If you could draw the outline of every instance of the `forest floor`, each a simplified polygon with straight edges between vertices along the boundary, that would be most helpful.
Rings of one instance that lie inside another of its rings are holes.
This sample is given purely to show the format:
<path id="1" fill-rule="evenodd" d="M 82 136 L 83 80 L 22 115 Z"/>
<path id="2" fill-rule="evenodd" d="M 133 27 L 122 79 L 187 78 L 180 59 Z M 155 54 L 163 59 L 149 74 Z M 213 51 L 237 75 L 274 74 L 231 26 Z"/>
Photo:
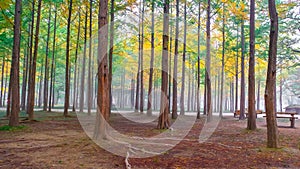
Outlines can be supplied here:
<path id="1" fill-rule="evenodd" d="M 190 132 L 181 142 L 172 149 L 161 155 L 142 159 L 138 158 L 129 158 L 129 162 L 133 169 L 156 168 L 252 168 L 264 169 L 262 168 L 300 168 L 300 120 L 296 121 L 296 129 L 286 128 L 279 128 L 280 140 L 280 149 L 270 149 L 266 148 L 266 124 L 265 119 L 261 118 L 257 119 L 258 130 L 254 131 L 250 131 L 246 130 L 247 120 L 240 121 L 232 116 L 226 116 L 219 124 L 212 136 L 205 143 L 199 143 L 198 139 L 205 120 L 204 118 L 197 120 Z M 105 169 L 116 168 L 125 168 L 125 158 L 113 154 L 97 146 L 84 132 L 74 112 L 70 117 L 64 118 L 61 113 L 55 112 L 37 112 L 36 115 L 37 122 L 25 123 L 21 123 L 25 127 L 8 131 L 0 131 L 0 168 L 76 168 L 101 168 Z M 115 129 L 119 130 L 123 133 L 139 133 L 139 135 L 157 135 L 156 122 L 152 122 L 148 124 L 143 124 L 133 123 L 119 115 L 112 115 L 110 122 Z M 0 126 L 7 124 L 7 120 L 0 120 Z M 283 121 L 279 123 L 288 126 L 290 121 Z"/>

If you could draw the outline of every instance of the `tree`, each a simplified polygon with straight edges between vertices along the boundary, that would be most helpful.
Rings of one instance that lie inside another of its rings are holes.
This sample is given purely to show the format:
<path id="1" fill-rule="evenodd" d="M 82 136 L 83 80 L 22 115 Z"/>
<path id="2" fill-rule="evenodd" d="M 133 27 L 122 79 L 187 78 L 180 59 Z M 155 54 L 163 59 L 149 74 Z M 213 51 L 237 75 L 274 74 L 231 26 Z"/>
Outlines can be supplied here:
<path id="1" fill-rule="evenodd" d="M 50 2 L 49 9 L 48 26 L 47 36 L 46 45 L 46 50 L 45 67 L 44 84 L 44 95 L 43 106 L 43 110 L 45 111 L 47 110 L 48 94 L 48 86 L 49 70 L 48 72 L 49 68 L 49 58 L 48 60 L 49 56 L 49 47 L 50 31 L 51 15 L 51 4 Z"/>
<path id="2" fill-rule="evenodd" d="M 87 29 L 88 11 L 87 13 L 88 9 L 88 6 L 86 6 L 85 17 L 84 35 L 84 50 L 82 64 L 81 80 L 80 91 L 80 100 L 79 111 L 82 112 L 83 112 L 84 102 L 84 90 L 85 74 L 85 70 L 86 58 L 87 38 Z"/>
<path id="3" fill-rule="evenodd" d="M 180 105 L 180 115 L 184 115 L 185 110 L 184 109 L 184 99 L 185 83 L 185 67 L 186 51 L 186 32 L 187 22 L 186 18 L 187 12 L 187 3 L 185 0 L 184 9 L 184 36 L 183 49 L 182 66 L 182 73 L 181 88 Z"/>
<path id="4" fill-rule="evenodd" d="M 255 130 L 256 128 L 256 120 L 255 101 L 255 0 L 251 0 L 250 3 L 250 51 L 249 64 L 248 83 L 249 87 L 248 88 L 248 118 L 247 129 L 251 130 Z"/>
<path id="5" fill-rule="evenodd" d="M 110 98 L 109 93 L 108 64 L 107 59 L 108 31 L 107 25 L 108 13 L 107 15 L 108 7 L 108 1 L 106 0 L 100 0 L 99 3 L 98 26 L 98 60 L 98 79 L 97 102 L 97 111 L 96 124 L 94 132 L 94 137 L 95 139 L 102 138 L 106 138 L 105 133 L 105 121 L 107 121 L 109 117 L 109 108 Z"/>
<path id="6" fill-rule="evenodd" d="M 75 112 L 75 108 L 77 107 L 77 96 L 78 92 L 77 91 L 78 85 L 76 86 L 78 80 L 77 79 L 77 71 L 80 72 L 77 69 L 78 52 L 79 44 L 80 33 L 81 25 L 81 14 L 80 9 L 81 9 L 79 6 L 78 17 L 78 21 L 79 25 L 78 26 L 77 36 L 76 45 L 75 56 L 75 60 L 74 77 L 74 83 L 73 100 L 73 104 L 72 111 Z"/>
<path id="7" fill-rule="evenodd" d="M 148 93 L 147 110 L 147 115 L 150 116 L 152 115 L 152 95 L 153 77 L 153 73 L 154 55 L 154 48 L 155 50 L 154 41 L 154 15 L 155 5 L 154 0 L 152 0 L 151 5 L 152 6 L 151 9 L 151 51 L 150 68 L 149 80 Z"/>
<path id="8" fill-rule="evenodd" d="M 169 115 L 168 117 L 169 111 L 169 100 L 167 91 L 168 89 L 168 49 L 169 35 L 168 37 L 169 31 L 169 0 L 165 0 L 164 3 L 164 7 L 163 26 L 163 42 L 162 61 L 162 72 L 161 97 L 160 113 L 158 121 L 158 125 L 157 128 L 160 129 L 165 129 L 169 128 L 170 125 L 169 120 Z"/>
<path id="9" fill-rule="evenodd" d="M 198 64 L 197 69 L 198 67 L 197 72 L 197 90 L 196 94 L 197 104 L 197 119 L 200 119 L 200 95 L 199 97 L 200 93 L 200 58 L 201 60 L 200 55 L 200 23 L 201 19 L 200 21 L 201 15 L 201 1 L 199 1 L 198 8 L 198 22 L 197 29 L 198 27 L 197 31 L 198 31 L 197 33 L 198 39 L 197 52 L 198 50 L 197 57 L 198 55 L 197 62 L 197 66 Z"/>
<path id="10" fill-rule="evenodd" d="M 176 18 L 175 35 L 175 44 L 174 61 L 173 79 L 173 90 L 172 107 L 172 119 L 173 119 L 177 118 L 178 114 L 177 113 L 177 74 L 178 56 L 178 45 L 179 27 L 179 0 L 176 0 Z"/>
<path id="11" fill-rule="evenodd" d="M 111 12 L 110 22 L 111 20 L 110 25 L 110 39 L 109 56 L 109 91 L 111 97 L 112 95 L 112 66 L 113 58 L 114 42 L 114 7 L 115 9 L 114 4 L 114 0 L 111 0 L 111 8 L 110 12 Z M 109 111 L 111 111 L 112 105 L 112 96 L 110 99 L 110 106 Z"/>
<path id="12" fill-rule="evenodd" d="M 268 5 L 271 24 L 270 29 L 269 40 L 269 44 L 268 63 L 267 76 L 265 92 L 265 103 L 267 122 L 267 147 L 272 148 L 278 148 L 279 144 L 278 131 L 277 127 L 276 114 L 274 107 L 275 98 L 274 93 L 275 86 L 276 80 L 276 65 L 277 51 L 278 29 L 278 13 L 277 15 L 275 0 L 268 0 Z"/>
<path id="13" fill-rule="evenodd" d="M 70 28 L 72 12 L 72 0 L 70 0 L 69 5 L 69 10 L 67 26 L 67 37 L 66 54 L 66 61 L 65 84 L 65 96 L 64 111 L 64 115 L 65 117 L 68 116 L 69 99 L 70 89 L 70 82 L 69 77 L 70 79 L 69 72 L 69 62 L 70 44 Z"/>
<path id="14" fill-rule="evenodd" d="M 223 114 L 223 101 L 224 79 L 224 75 L 225 59 L 225 4 L 223 1 L 223 6 L 222 27 L 222 59 L 221 63 L 222 61 L 221 80 L 221 89 L 220 93 L 221 91 L 220 102 L 219 113 L 219 117 L 222 118 Z"/>
<path id="15" fill-rule="evenodd" d="M 91 69 L 92 53 L 92 4 L 93 0 L 90 0 L 90 16 L 89 33 L 89 38 L 90 36 L 89 43 L 89 54 L 88 71 L 88 85 L 87 100 L 88 114 L 92 113 L 91 112 L 92 102 L 92 95 L 91 97 L 92 89 L 92 84 Z"/>
<path id="16" fill-rule="evenodd" d="M 20 48 L 21 28 L 21 8 L 22 2 L 21 0 L 17 0 L 15 6 L 14 28 L 14 41 L 13 45 L 12 62 L 12 69 L 11 73 L 12 75 L 10 80 L 11 82 L 11 88 L 12 106 L 11 113 L 9 121 L 9 126 L 18 126 L 19 124 L 19 120 L 20 102 L 19 83 L 19 68 Z"/>
<path id="17" fill-rule="evenodd" d="M 210 50 L 211 45 L 210 38 L 210 18 L 211 20 L 210 11 L 211 1 L 209 0 L 207 2 L 207 13 L 206 30 L 206 56 L 205 69 L 206 67 L 205 74 L 205 78 L 206 84 L 205 82 L 206 88 L 206 106 L 207 120 L 209 123 L 212 119 L 212 112 L 211 95 L 211 79 L 210 74 L 211 68 L 210 70 L 211 64 L 211 57 Z"/>
<path id="18" fill-rule="evenodd" d="M 38 51 L 39 37 L 40 20 L 41 14 L 41 6 L 42 0 L 38 0 L 38 8 L 37 15 L 36 28 L 35 37 L 34 52 L 31 64 L 31 69 L 29 77 L 29 87 L 27 104 L 28 104 L 27 110 L 28 118 L 31 122 L 34 118 L 34 111 L 33 113 L 34 107 L 35 86 L 36 68 L 36 63 Z"/>
<path id="19" fill-rule="evenodd" d="M 241 58 L 241 86 L 240 91 L 241 89 L 240 98 L 240 114 L 239 118 L 240 120 L 244 120 L 245 118 L 245 68 L 244 64 L 245 56 L 245 43 L 244 26 L 244 19 L 242 19 L 241 26 Z"/>
<path id="20" fill-rule="evenodd" d="M 52 53 L 51 66 L 50 83 L 50 91 L 48 107 L 48 111 L 51 112 L 51 108 L 52 108 L 53 101 L 52 101 L 54 97 L 54 83 L 52 83 L 56 80 L 53 80 L 54 73 L 55 57 L 55 53 L 56 37 L 56 29 L 57 13 L 57 7 L 55 4 L 55 9 L 54 26 L 54 31 L 53 40 Z"/>
<path id="21" fill-rule="evenodd" d="M 140 46 L 140 52 L 139 50 L 140 56 L 140 81 L 141 85 L 140 98 L 140 110 L 141 114 L 143 112 L 144 102 L 144 91 L 143 74 L 143 58 L 144 42 L 144 12 L 145 4 L 145 0 L 143 0 L 142 2 L 141 0 L 142 6 L 142 14 L 141 25 L 141 29 Z"/>

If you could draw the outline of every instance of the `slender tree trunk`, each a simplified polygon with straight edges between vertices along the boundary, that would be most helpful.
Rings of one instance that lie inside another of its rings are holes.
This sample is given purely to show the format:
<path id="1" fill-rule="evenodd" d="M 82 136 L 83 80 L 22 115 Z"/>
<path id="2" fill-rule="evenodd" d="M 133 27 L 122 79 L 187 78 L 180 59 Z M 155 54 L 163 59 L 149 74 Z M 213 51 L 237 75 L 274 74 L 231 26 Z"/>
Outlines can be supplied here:
<path id="1" fill-rule="evenodd" d="M 245 118 L 245 75 L 244 64 L 245 44 L 244 27 L 244 20 L 242 20 L 241 27 L 241 51 L 242 49 L 241 54 L 241 86 L 240 103 L 240 114 L 239 118 L 240 120 L 244 120 Z"/>
<path id="2" fill-rule="evenodd" d="M 53 88 L 52 92 L 53 98 L 52 99 L 52 103 L 51 107 L 54 108 L 55 103 L 56 105 L 55 100 L 55 90 L 56 78 L 55 69 L 56 71 L 56 67 L 54 64 L 54 71 L 53 84 Z M 58 101 L 59 96 L 59 92 L 56 93 L 58 93 L 56 97 Z"/>
<path id="3" fill-rule="evenodd" d="M 151 5 L 152 5 L 151 10 L 151 52 L 150 69 L 149 80 L 148 93 L 147 110 L 147 115 L 150 116 L 152 115 L 152 99 L 153 93 L 152 95 L 153 78 L 153 73 L 154 55 L 154 48 L 155 50 L 154 41 L 154 22 L 155 22 L 154 18 L 154 14 L 155 4 L 154 0 L 152 0 Z"/>
<path id="4" fill-rule="evenodd" d="M 12 73 L 12 68 L 11 66 L 10 72 L 10 76 L 9 80 L 8 84 L 9 82 L 8 91 L 7 101 L 6 110 L 6 117 L 10 117 L 11 113 L 11 94 L 12 80 L 11 80 L 13 75 L 12 75 L 11 71 Z"/>
<path id="5" fill-rule="evenodd" d="M 178 115 L 177 112 L 177 75 L 178 57 L 178 46 L 179 28 L 179 0 L 176 0 L 176 19 L 175 36 L 175 44 L 174 61 L 173 79 L 173 87 L 172 110 L 172 119 L 176 119 Z"/>
<path id="6" fill-rule="evenodd" d="M 282 100 L 283 94 L 283 80 L 281 76 L 280 81 L 280 99 L 279 97 L 280 105 L 280 111 L 283 112 L 283 104 Z"/>
<path id="7" fill-rule="evenodd" d="M 172 76 L 172 44 L 173 28 L 171 23 L 170 25 L 170 33 L 169 37 L 170 43 L 169 47 L 170 45 L 169 56 L 169 69 L 168 73 L 169 71 L 168 76 L 169 74 L 168 78 L 169 76 L 168 87 L 168 91 L 169 105 L 169 109 L 171 109 L 171 90 L 172 78 L 171 74 Z M 172 4 L 170 8 L 170 15 L 172 15 Z"/>
<path id="8" fill-rule="evenodd" d="M 86 58 L 87 38 L 87 29 L 88 11 L 87 13 L 88 9 L 88 6 L 86 6 L 85 19 L 84 36 L 84 51 L 82 63 L 82 70 L 81 77 L 80 94 L 80 104 L 79 108 L 80 110 L 78 111 L 83 112 L 84 104 L 84 95 L 85 79 L 85 70 Z"/>
<path id="9" fill-rule="evenodd" d="M 260 85 L 261 81 L 259 79 L 257 83 L 258 83 L 257 87 L 258 85 L 257 90 L 257 102 L 256 100 L 257 106 L 257 110 L 260 110 Z"/>
<path id="10" fill-rule="evenodd" d="M 187 4 L 185 3 L 187 3 L 185 0 L 184 11 L 184 34 L 183 51 L 182 68 L 182 78 L 181 82 L 182 84 L 181 89 L 180 106 L 180 115 L 184 115 L 185 113 L 184 106 L 184 102 L 185 80 L 185 67 L 186 51 L 186 32 L 187 22 L 186 18 L 187 12 Z"/>
<path id="11" fill-rule="evenodd" d="M 27 110 L 28 118 L 31 122 L 34 118 L 34 112 L 33 114 L 34 106 L 35 86 L 36 68 L 36 63 L 38 50 L 39 34 L 40 21 L 41 11 L 41 6 L 42 0 L 38 0 L 38 8 L 37 15 L 36 28 L 35 37 L 34 52 L 31 65 L 31 71 L 29 77 L 29 85 L 28 100 L 27 102 L 28 106 Z"/>
<path id="12" fill-rule="evenodd" d="M 210 0 L 208 0 L 207 5 L 207 15 L 206 32 L 206 50 L 207 48 L 206 57 L 206 77 L 206 85 L 207 89 L 206 91 L 207 97 L 206 102 L 207 116 L 207 120 L 208 122 L 212 121 L 212 115 L 211 92 L 211 83 L 210 72 L 211 62 L 210 45 L 211 47 L 210 40 L 210 18 L 211 20 L 210 11 Z"/>
<path id="13" fill-rule="evenodd" d="M 160 115 L 158 120 L 158 124 L 157 128 L 160 129 L 162 129 L 169 128 L 170 124 L 169 122 L 169 118 L 168 113 L 169 115 L 169 109 L 168 104 L 169 106 L 169 100 L 167 96 L 168 80 L 168 54 L 169 28 L 169 0 L 165 0 L 164 3 L 164 8 L 163 27 L 163 42 L 162 61 L 162 77 L 161 92 L 162 90 L 161 96 Z"/>
<path id="14" fill-rule="evenodd" d="M 44 94 L 43 107 L 43 111 L 46 111 L 47 110 L 48 94 L 48 85 L 49 73 L 48 69 L 49 71 L 49 47 L 50 31 L 51 15 L 51 9 L 52 7 L 50 2 L 49 10 L 48 27 L 47 35 L 46 48 L 46 53 L 45 64 L 45 68 L 44 85 Z"/>
<path id="15" fill-rule="evenodd" d="M 255 130 L 257 128 L 256 125 L 256 120 L 255 101 L 255 0 L 251 0 L 250 3 L 250 56 L 249 61 L 248 86 L 248 122 L 247 129 L 251 130 Z"/>
<path id="16" fill-rule="evenodd" d="M 43 64 L 40 70 L 39 82 L 38 89 L 38 104 L 37 102 L 39 109 L 41 107 L 42 103 L 42 92 L 43 86 L 42 88 L 43 74 L 43 70 L 44 66 Z"/>
<path id="17" fill-rule="evenodd" d="M 12 104 L 12 108 L 10 117 L 9 122 L 9 126 L 18 126 L 19 124 L 19 120 L 20 102 L 19 83 L 19 68 L 20 48 L 21 28 L 21 9 L 22 1 L 20 0 L 16 0 L 15 8 L 14 25 L 14 40 L 13 44 L 12 63 L 11 75 L 12 74 L 10 81 L 11 81 L 11 86 Z"/>
<path id="18" fill-rule="evenodd" d="M 72 0 L 70 0 L 69 5 L 69 10 L 67 26 L 67 37 L 66 54 L 66 62 L 65 79 L 65 94 L 64 111 L 64 115 L 65 117 L 68 116 L 69 100 L 70 90 L 69 67 L 69 61 L 70 43 L 70 28 L 72 13 Z"/>
<path id="19" fill-rule="evenodd" d="M 279 146 L 279 142 L 277 125 L 276 116 L 276 112 L 274 109 L 274 100 L 275 102 L 274 92 L 276 80 L 276 65 L 277 51 L 278 29 L 278 13 L 277 15 L 275 0 L 268 0 L 269 11 L 271 24 L 270 31 L 269 52 L 268 65 L 267 76 L 265 92 L 265 104 L 267 120 L 267 146 L 270 148 L 276 148 Z"/>
<path id="20" fill-rule="evenodd" d="M 144 42 L 144 12 L 145 4 L 145 0 L 143 0 L 142 3 L 142 12 L 141 29 L 141 39 L 140 56 L 140 62 L 141 60 L 140 65 L 141 69 L 140 70 L 140 74 L 141 78 L 140 79 L 141 83 L 140 100 L 140 111 L 142 114 L 144 107 L 144 92 L 143 75 L 143 58 Z"/>
<path id="21" fill-rule="evenodd" d="M 198 22 L 197 27 L 198 25 L 197 34 L 198 41 L 197 50 L 197 66 L 198 64 L 197 69 L 197 93 L 196 91 L 197 97 L 196 97 L 197 99 L 197 119 L 200 119 L 200 72 L 201 74 L 200 69 L 200 58 L 201 60 L 200 55 L 200 30 L 201 8 L 201 1 L 199 1 L 198 8 Z"/>
<path id="22" fill-rule="evenodd" d="M 81 9 L 79 6 L 78 16 L 78 20 L 79 26 L 78 24 L 77 38 L 76 43 L 75 60 L 74 77 L 74 85 L 73 89 L 74 87 L 73 94 L 73 102 L 72 111 L 74 112 L 76 111 L 77 103 L 77 96 L 78 92 L 77 87 L 78 89 L 77 80 L 78 82 L 77 77 L 77 72 L 80 72 L 76 70 L 78 69 L 77 66 L 78 55 L 79 41 L 80 36 L 81 22 L 81 15 L 80 11 Z"/>
<path id="23" fill-rule="evenodd" d="M 88 70 L 88 83 L 87 100 L 88 113 L 90 116 L 91 112 L 92 100 L 91 95 L 92 91 L 92 87 L 91 70 L 92 53 L 92 1 L 94 0 L 90 0 L 90 18 L 89 31 L 89 35 L 90 39 L 89 40 L 89 53 Z"/>
<path id="24" fill-rule="evenodd" d="M 109 111 L 111 114 L 112 102 L 112 61 L 113 57 L 114 43 L 114 0 L 111 0 L 111 6 L 110 13 L 111 11 L 110 20 L 110 39 L 109 56 L 109 88 L 110 98 L 111 96 L 110 101 Z"/>
<path id="25" fill-rule="evenodd" d="M 190 107 L 191 103 L 190 105 L 191 99 L 191 79 L 190 74 L 191 76 L 191 71 L 189 67 L 188 69 L 188 78 L 187 76 L 188 80 L 188 91 L 187 106 L 187 110 L 189 113 L 190 109 Z M 189 54 L 189 58 L 188 62 L 190 63 L 190 56 Z"/>
<path id="26" fill-rule="evenodd" d="M 237 23 L 237 33 L 236 48 L 237 49 L 236 56 L 236 67 L 235 65 L 236 71 L 235 78 L 236 82 L 235 89 L 235 111 L 239 110 L 238 109 L 238 80 L 239 68 L 238 70 L 239 62 L 239 46 L 238 48 L 239 42 L 238 43 L 239 37 L 239 27 Z"/>
<path id="27" fill-rule="evenodd" d="M 4 70 L 6 61 L 5 60 L 5 56 L 3 56 L 1 74 L 1 86 L 0 101 L 0 107 L 3 107 L 4 106 L 3 102 L 5 95 L 3 98 L 3 91 L 5 91 L 4 87 L 3 89 L 4 81 Z"/>
<path id="28" fill-rule="evenodd" d="M 25 104 L 26 99 L 27 83 L 28 79 L 27 81 L 28 73 L 28 64 L 29 58 L 28 60 L 30 53 L 29 55 L 30 49 L 30 42 L 32 38 L 31 37 L 33 36 L 29 35 L 28 38 L 27 50 L 27 54 L 24 56 L 23 71 L 22 89 L 21 98 L 21 109 L 24 110 L 25 110 L 25 108 L 26 102 Z M 29 23 L 28 28 L 28 32 L 30 32 L 31 27 L 31 23 Z M 1 85 L 3 83 L 2 81 Z M 0 103 L 1 104 L 1 100 Z M 1 94 L 2 96 L 2 93 Z M 1 105 L 0 106 L 1 108 Z"/>
<path id="29" fill-rule="evenodd" d="M 133 109 L 134 105 L 134 84 L 135 86 L 134 81 L 134 77 L 132 77 L 131 82 L 131 109 Z"/>
<path id="30" fill-rule="evenodd" d="M 53 41 L 52 52 L 51 67 L 50 84 L 50 93 L 49 98 L 48 111 L 51 112 L 51 109 L 53 106 L 52 107 L 54 95 L 53 88 L 54 90 L 53 79 L 54 72 L 55 56 L 55 52 L 56 36 L 56 27 L 57 11 L 57 7 L 55 4 L 55 10 L 54 27 L 54 32 Z"/>
<path id="31" fill-rule="evenodd" d="M 225 59 L 225 40 L 226 42 L 225 37 L 225 3 L 223 3 L 223 12 L 222 21 L 223 19 L 222 26 L 222 62 L 221 60 L 222 64 L 221 77 L 221 81 L 220 102 L 219 113 L 219 117 L 222 118 L 223 116 L 223 103 L 224 95 L 223 97 L 224 91 L 224 75 Z"/>

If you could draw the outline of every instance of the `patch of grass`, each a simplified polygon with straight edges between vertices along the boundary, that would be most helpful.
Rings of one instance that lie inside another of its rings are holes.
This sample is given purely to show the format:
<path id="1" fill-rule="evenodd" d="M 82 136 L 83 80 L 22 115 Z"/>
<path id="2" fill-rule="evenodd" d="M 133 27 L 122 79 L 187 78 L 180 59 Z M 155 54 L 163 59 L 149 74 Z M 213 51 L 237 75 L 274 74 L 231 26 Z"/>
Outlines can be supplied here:
<path id="1" fill-rule="evenodd" d="M 22 125 L 14 127 L 9 126 L 7 125 L 3 125 L 5 126 L 0 126 L 0 131 L 17 131 L 26 129 L 29 127 Z"/>
<path id="2" fill-rule="evenodd" d="M 258 152 L 282 152 L 285 150 L 282 148 L 274 148 L 260 147 L 259 149 L 258 147 Z"/>

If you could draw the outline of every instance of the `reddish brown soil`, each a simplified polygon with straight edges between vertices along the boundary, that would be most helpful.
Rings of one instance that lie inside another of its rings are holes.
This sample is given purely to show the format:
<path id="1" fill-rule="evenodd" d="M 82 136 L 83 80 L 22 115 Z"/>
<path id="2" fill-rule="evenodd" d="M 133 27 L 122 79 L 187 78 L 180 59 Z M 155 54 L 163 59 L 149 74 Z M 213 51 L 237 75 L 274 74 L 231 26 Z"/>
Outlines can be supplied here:
<path id="1" fill-rule="evenodd" d="M 231 117 L 227 117 L 221 121 L 218 127 L 212 136 L 207 142 L 200 144 L 198 138 L 205 120 L 198 120 L 186 138 L 174 148 L 162 155 L 150 158 L 140 159 L 136 159 L 128 158 L 133 169 L 138 168 L 185 168 L 189 169 L 194 168 L 256 168 L 260 169 L 267 168 L 300 168 L 300 120 L 296 122 L 297 129 L 283 128 L 279 128 L 281 149 L 266 149 L 266 127 L 264 119 L 258 119 L 258 130 L 253 132 L 245 130 L 247 121 L 239 121 Z M 9 169 L 16 168 L 101 168 L 107 169 L 114 168 L 125 168 L 124 157 L 120 157 L 112 154 L 98 147 L 83 131 L 76 117 L 64 118 L 60 116 L 53 116 L 49 113 L 45 113 L 45 117 L 38 122 L 24 123 L 29 128 L 18 131 L 0 131 L 0 168 L 5 168 Z M 150 123 L 146 125 L 140 125 L 136 123 L 132 123 L 120 116 L 113 116 L 111 120 L 112 126 L 123 133 L 144 133 L 139 136 L 148 136 L 157 134 L 157 130 L 154 130 L 156 123 Z M 283 125 L 289 125 L 289 122 L 284 122 Z M 1 121 L 2 124 L 6 122 Z"/>

